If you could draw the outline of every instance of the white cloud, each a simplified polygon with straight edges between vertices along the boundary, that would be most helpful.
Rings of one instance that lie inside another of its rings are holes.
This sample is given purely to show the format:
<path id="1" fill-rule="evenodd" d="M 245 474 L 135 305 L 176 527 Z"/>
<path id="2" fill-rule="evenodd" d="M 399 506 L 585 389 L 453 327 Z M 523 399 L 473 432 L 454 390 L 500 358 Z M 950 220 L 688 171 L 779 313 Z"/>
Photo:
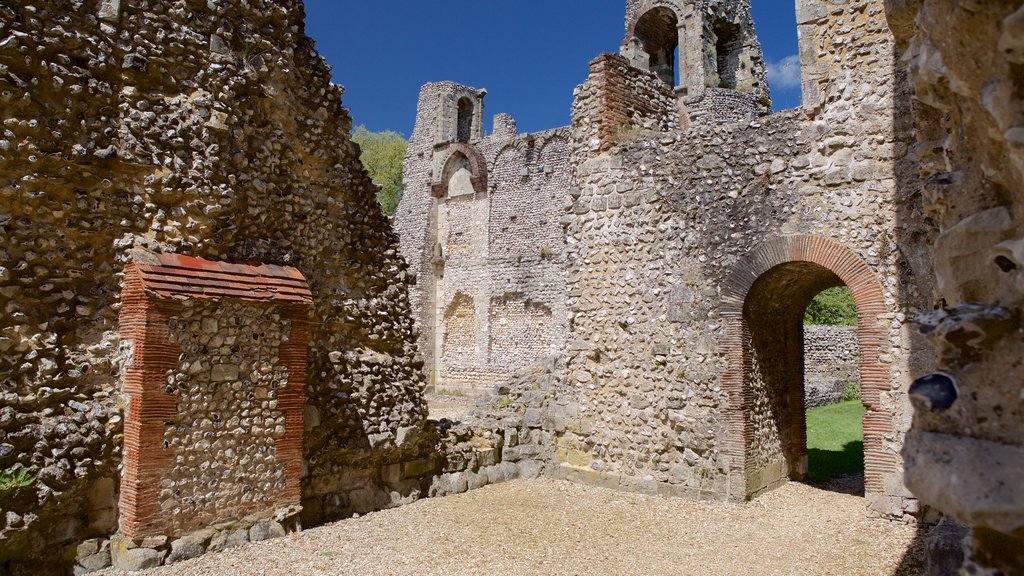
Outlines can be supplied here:
<path id="1" fill-rule="evenodd" d="M 801 75 L 799 55 L 790 55 L 777 62 L 769 62 L 767 66 L 767 73 L 769 84 L 774 88 L 781 89 L 795 88 L 801 86 Z"/>

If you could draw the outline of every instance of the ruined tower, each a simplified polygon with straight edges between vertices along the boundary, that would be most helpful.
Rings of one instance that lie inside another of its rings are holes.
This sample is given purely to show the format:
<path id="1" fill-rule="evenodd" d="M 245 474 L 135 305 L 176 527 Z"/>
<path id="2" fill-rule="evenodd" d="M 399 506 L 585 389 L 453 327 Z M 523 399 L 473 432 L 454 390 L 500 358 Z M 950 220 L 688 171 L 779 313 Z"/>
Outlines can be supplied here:
<path id="1" fill-rule="evenodd" d="M 564 279 L 555 258 L 564 242 L 559 219 L 569 185 L 569 139 L 566 128 L 534 134 L 517 134 L 514 120 L 506 114 L 495 115 L 493 132 L 485 135 L 482 123 L 485 91 L 450 82 L 425 84 L 420 93 L 416 124 L 405 161 L 405 191 L 396 219 L 404 254 L 416 279 L 410 295 L 420 334 L 420 348 L 429 385 L 438 390 L 477 394 L 504 380 L 512 373 L 549 355 L 561 346 L 565 327 Z"/>
<path id="2" fill-rule="evenodd" d="M 754 29 L 749 0 L 626 0 L 626 32 L 621 52 L 635 67 L 653 72 L 674 89 L 690 118 L 696 120 L 710 116 L 720 120 L 730 120 L 770 111 L 771 105 L 762 50 Z"/>

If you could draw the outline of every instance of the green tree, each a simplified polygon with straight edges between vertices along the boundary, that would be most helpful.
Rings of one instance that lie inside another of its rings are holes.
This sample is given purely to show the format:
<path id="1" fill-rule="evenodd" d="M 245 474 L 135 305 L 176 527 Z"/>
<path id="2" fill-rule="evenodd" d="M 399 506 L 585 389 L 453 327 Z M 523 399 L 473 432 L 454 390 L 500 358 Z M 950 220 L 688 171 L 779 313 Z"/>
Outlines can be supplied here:
<path id="1" fill-rule="evenodd" d="M 856 326 L 857 320 L 856 305 L 851 291 L 845 285 L 823 291 L 816 296 L 806 309 L 804 323 L 810 325 L 837 325 Z"/>
<path id="2" fill-rule="evenodd" d="M 361 147 L 361 160 L 374 183 L 381 188 L 376 198 L 385 214 L 392 216 L 395 212 L 403 194 L 403 182 L 402 178 L 403 160 L 408 148 L 408 142 L 399 134 L 392 131 L 372 132 L 360 125 L 352 135 L 352 140 Z"/>

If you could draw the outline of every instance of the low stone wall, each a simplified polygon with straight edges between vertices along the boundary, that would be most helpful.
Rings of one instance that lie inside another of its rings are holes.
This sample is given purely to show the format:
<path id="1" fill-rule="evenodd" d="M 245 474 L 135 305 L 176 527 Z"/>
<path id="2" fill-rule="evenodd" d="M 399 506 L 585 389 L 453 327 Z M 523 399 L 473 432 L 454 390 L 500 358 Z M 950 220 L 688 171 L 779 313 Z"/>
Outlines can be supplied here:
<path id="1" fill-rule="evenodd" d="M 851 385 L 859 385 L 859 349 L 855 327 L 844 326 L 809 325 L 804 327 L 804 362 L 805 408 L 812 408 L 836 403 L 842 400 L 844 390 Z"/>

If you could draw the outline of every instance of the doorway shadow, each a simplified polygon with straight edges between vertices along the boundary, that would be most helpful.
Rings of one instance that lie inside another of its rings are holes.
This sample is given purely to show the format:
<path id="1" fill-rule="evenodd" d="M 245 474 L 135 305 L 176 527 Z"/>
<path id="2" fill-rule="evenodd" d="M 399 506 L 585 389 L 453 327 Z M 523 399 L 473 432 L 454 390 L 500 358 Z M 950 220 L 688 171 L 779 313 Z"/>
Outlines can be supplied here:
<path id="1" fill-rule="evenodd" d="M 845 444 L 841 450 L 829 450 L 814 448 L 808 449 L 808 472 L 806 482 L 811 485 L 825 490 L 859 496 L 864 496 L 864 441 L 855 441 Z"/>

